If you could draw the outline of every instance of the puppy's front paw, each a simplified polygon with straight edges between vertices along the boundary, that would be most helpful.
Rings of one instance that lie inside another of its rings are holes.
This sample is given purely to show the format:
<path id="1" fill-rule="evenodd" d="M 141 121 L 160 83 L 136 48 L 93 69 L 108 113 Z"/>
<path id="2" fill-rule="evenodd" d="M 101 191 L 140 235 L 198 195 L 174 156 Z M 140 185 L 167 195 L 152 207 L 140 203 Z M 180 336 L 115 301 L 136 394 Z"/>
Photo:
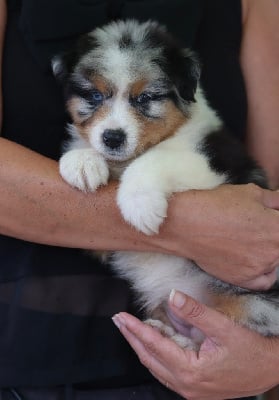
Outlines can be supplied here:
<path id="1" fill-rule="evenodd" d="M 107 164 L 105 160 L 91 149 L 77 149 L 75 150 L 70 150 L 61 157 L 59 164 L 60 173 L 64 180 L 68 182 L 71 185 L 83 191 L 95 191 L 98 187 L 107 183 L 109 176 L 109 172 Z"/>
<path id="2" fill-rule="evenodd" d="M 128 222 L 140 231 L 148 235 L 159 233 L 159 228 L 164 219 L 167 215 L 167 207 L 168 205 L 167 200 L 164 194 L 158 191 L 152 191 L 135 190 L 131 191 L 127 190 L 120 185 L 117 198 L 118 205 L 125 220 Z"/>

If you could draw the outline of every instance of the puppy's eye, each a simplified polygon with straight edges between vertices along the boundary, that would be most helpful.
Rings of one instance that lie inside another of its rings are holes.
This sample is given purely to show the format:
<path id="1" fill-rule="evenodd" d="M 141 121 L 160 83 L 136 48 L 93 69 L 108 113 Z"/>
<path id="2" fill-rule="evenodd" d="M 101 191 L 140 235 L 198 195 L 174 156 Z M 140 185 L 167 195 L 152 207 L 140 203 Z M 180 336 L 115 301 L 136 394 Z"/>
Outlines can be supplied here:
<path id="1" fill-rule="evenodd" d="M 136 98 L 136 102 L 139 104 L 145 104 L 152 100 L 152 95 L 147 93 L 142 93 Z"/>
<path id="2" fill-rule="evenodd" d="M 97 90 L 93 91 L 91 96 L 93 101 L 93 102 L 98 103 L 103 101 L 104 97 L 102 93 Z"/>

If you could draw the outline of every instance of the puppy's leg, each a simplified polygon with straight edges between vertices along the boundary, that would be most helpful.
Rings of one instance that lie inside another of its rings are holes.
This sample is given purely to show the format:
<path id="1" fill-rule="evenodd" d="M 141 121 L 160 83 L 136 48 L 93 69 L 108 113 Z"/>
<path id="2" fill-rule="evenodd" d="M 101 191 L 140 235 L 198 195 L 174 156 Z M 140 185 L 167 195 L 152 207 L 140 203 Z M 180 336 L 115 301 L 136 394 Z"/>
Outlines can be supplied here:
<path id="1" fill-rule="evenodd" d="M 183 142 L 187 139 L 183 138 L 173 138 L 159 144 L 132 162 L 127 168 L 122 176 L 117 198 L 118 204 L 125 220 L 146 234 L 151 234 L 158 233 L 159 227 L 163 221 L 167 214 L 168 197 L 173 193 L 190 189 L 211 189 L 225 182 L 225 177 L 221 174 L 214 172 L 210 167 L 205 157 L 196 151 L 183 148 Z"/>
<path id="2" fill-rule="evenodd" d="M 66 152 L 61 158 L 59 162 L 60 173 L 64 180 L 72 186 L 84 191 L 95 191 L 98 187 L 107 183 L 109 176 L 109 170 L 106 162 L 102 156 L 98 154 L 91 148 L 85 148 L 81 149 L 76 149 Z"/>
<path id="3" fill-rule="evenodd" d="M 272 289 L 265 292 L 250 292 L 242 291 L 242 293 L 229 294 L 227 293 L 214 293 L 211 298 L 211 305 L 219 311 L 223 313 L 236 322 L 265 336 L 279 336 L 279 308 L 278 289 Z"/>

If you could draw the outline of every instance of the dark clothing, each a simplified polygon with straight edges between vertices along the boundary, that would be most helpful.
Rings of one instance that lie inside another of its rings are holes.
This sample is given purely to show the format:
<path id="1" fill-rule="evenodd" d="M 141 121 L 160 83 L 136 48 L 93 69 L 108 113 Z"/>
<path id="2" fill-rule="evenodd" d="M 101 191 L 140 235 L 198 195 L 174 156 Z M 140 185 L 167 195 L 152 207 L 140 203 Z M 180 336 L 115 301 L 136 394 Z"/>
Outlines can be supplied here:
<path id="1" fill-rule="evenodd" d="M 112 275 L 108 269 L 79 249 L 69 249 L 26 242 L 8 237 L 0 236 L 0 387 L 71 385 L 89 382 L 91 388 L 114 388 L 153 382 L 150 374 L 139 362 L 134 353 L 111 322 L 111 316 L 120 311 L 126 310 L 134 313 L 132 296 L 126 283 Z M 84 33 L 115 18 L 155 19 L 166 24 L 180 39 L 185 45 L 199 50 L 203 68 L 202 79 L 211 103 L 219 112 L 233 132 L 239 137 L 243 136 L 246 114 L 246 98 L 238 61 L 241 32 L 241 9 L 239 0 L 227 0 L 225 8 L 222 0 L 176 0 L 108 1 L 86 0 L 10 0 L 3 66 L 3 93 L 4 99 L 3 136 L 58 161 L 61 151 L 61 145 L 66 137 L 65 130 L 66 117 L 61 89 L 56 83 L 50 71 L 50 60 L 53 55 L 65 50 L 73 44 L 79 34 Z M 153 383 L 150 390 L 159 392 L 141 399 L 174 399 L 179 397 Z M 118 399 L 99 395 L 98 399 Z"/>
<path id="2" fill-rule="evenodd" d="M 162 387 L 159 383 L 154 382 L 149 384 L 124 387 L 123 388 L 105 389 L 97 389 L 93 390 L 88 388 L 84 388 L 68 386 L 52 388 L 38 389 L 34 388 L 30 389 L 26 388 L 16 389 L 12 388 L 0 390 L 0 399 L 3 400 L 180 400 L 181 397 Z"/>

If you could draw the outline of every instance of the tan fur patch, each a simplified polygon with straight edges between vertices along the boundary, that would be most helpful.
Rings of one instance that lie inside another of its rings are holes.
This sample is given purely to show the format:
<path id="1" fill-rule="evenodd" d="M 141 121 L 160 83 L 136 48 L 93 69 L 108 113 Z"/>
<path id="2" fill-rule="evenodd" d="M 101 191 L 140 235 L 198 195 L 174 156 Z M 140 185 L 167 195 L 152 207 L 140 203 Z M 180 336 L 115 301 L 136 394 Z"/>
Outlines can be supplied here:
<path id="1" fill-rule="evenodd" d="M 130 96 L 135 98 L 139 96 L 144 90 L 148 82 L 147 80 L 142 79 L 135 82 L 130 86 L 129 93 Z"/>
<path id="2" fill-rule="evenodd" d="M 162 321 L 164 324 L 171 325 L 171 324 L 168 317 L 166 313 L 166 309 L 164 305 L 161 304 L 150 313 L 150 315 L 148 315 L 149 318 Z"/>
<path id="3" fill-rule="evenodd" d="M 72 117 L 76 127 L 80 133 L 82 137 L 87 138 L 90 132 L 96 123 L 105 118 L 109 110 L 105 105 L 102 106 L 98 109 L 90 116 L 84 116 L 79 114 L 79 110 L 83 109 L 83 101 L 79 96 L 74 96 L 68 100 L 67 105 L 68 110 Z M 92 83 L 94 88 L 100 92 L 106 97 L 112 95 L 114 89 L 110 83 L 105 80 L 102 76 L 98 75 L 93 75 L 90 79 Z"/>
<path id="4" fill-rule="evenodd" d="M 146 117 L 137 114 L 136 118 L 137 118 L 142 128 L 141 127 L 142 132 L 139 143 L 136 150 L 136 154 L 140 154 L 145 151 L 149 148 L 159 143 L 163 140 L 175 134 L 178 128 L 184 124 L 187 120 L 184 114 L 178 109 L 175 106 L 170 100 L 165 105 L 164 116 L 156 119 L 147 119 Z"/>
<path id="5" fill-rule="evenodd" d="M 216 310 L 221 312 L 227 316 L 231 319 L 237 322 L 245 321 L 247 318 L 247 300 L 245 296 L 230 295 L 224 294 L 225 295 L 220 295 L 213 294 L 210 299 L 209 305 L 216 309 Z"/>
<path id="6" fill-rule="evenodd" d="M 100 75 L 97 75 L 95 74 L 90 77 L 90 81 L 92 82 L 94 89 L 96 89 L 102 93 L 106 96 L 107 96 L 116 90 L 111 83 L 106 80 L 105 78 Z"/>

